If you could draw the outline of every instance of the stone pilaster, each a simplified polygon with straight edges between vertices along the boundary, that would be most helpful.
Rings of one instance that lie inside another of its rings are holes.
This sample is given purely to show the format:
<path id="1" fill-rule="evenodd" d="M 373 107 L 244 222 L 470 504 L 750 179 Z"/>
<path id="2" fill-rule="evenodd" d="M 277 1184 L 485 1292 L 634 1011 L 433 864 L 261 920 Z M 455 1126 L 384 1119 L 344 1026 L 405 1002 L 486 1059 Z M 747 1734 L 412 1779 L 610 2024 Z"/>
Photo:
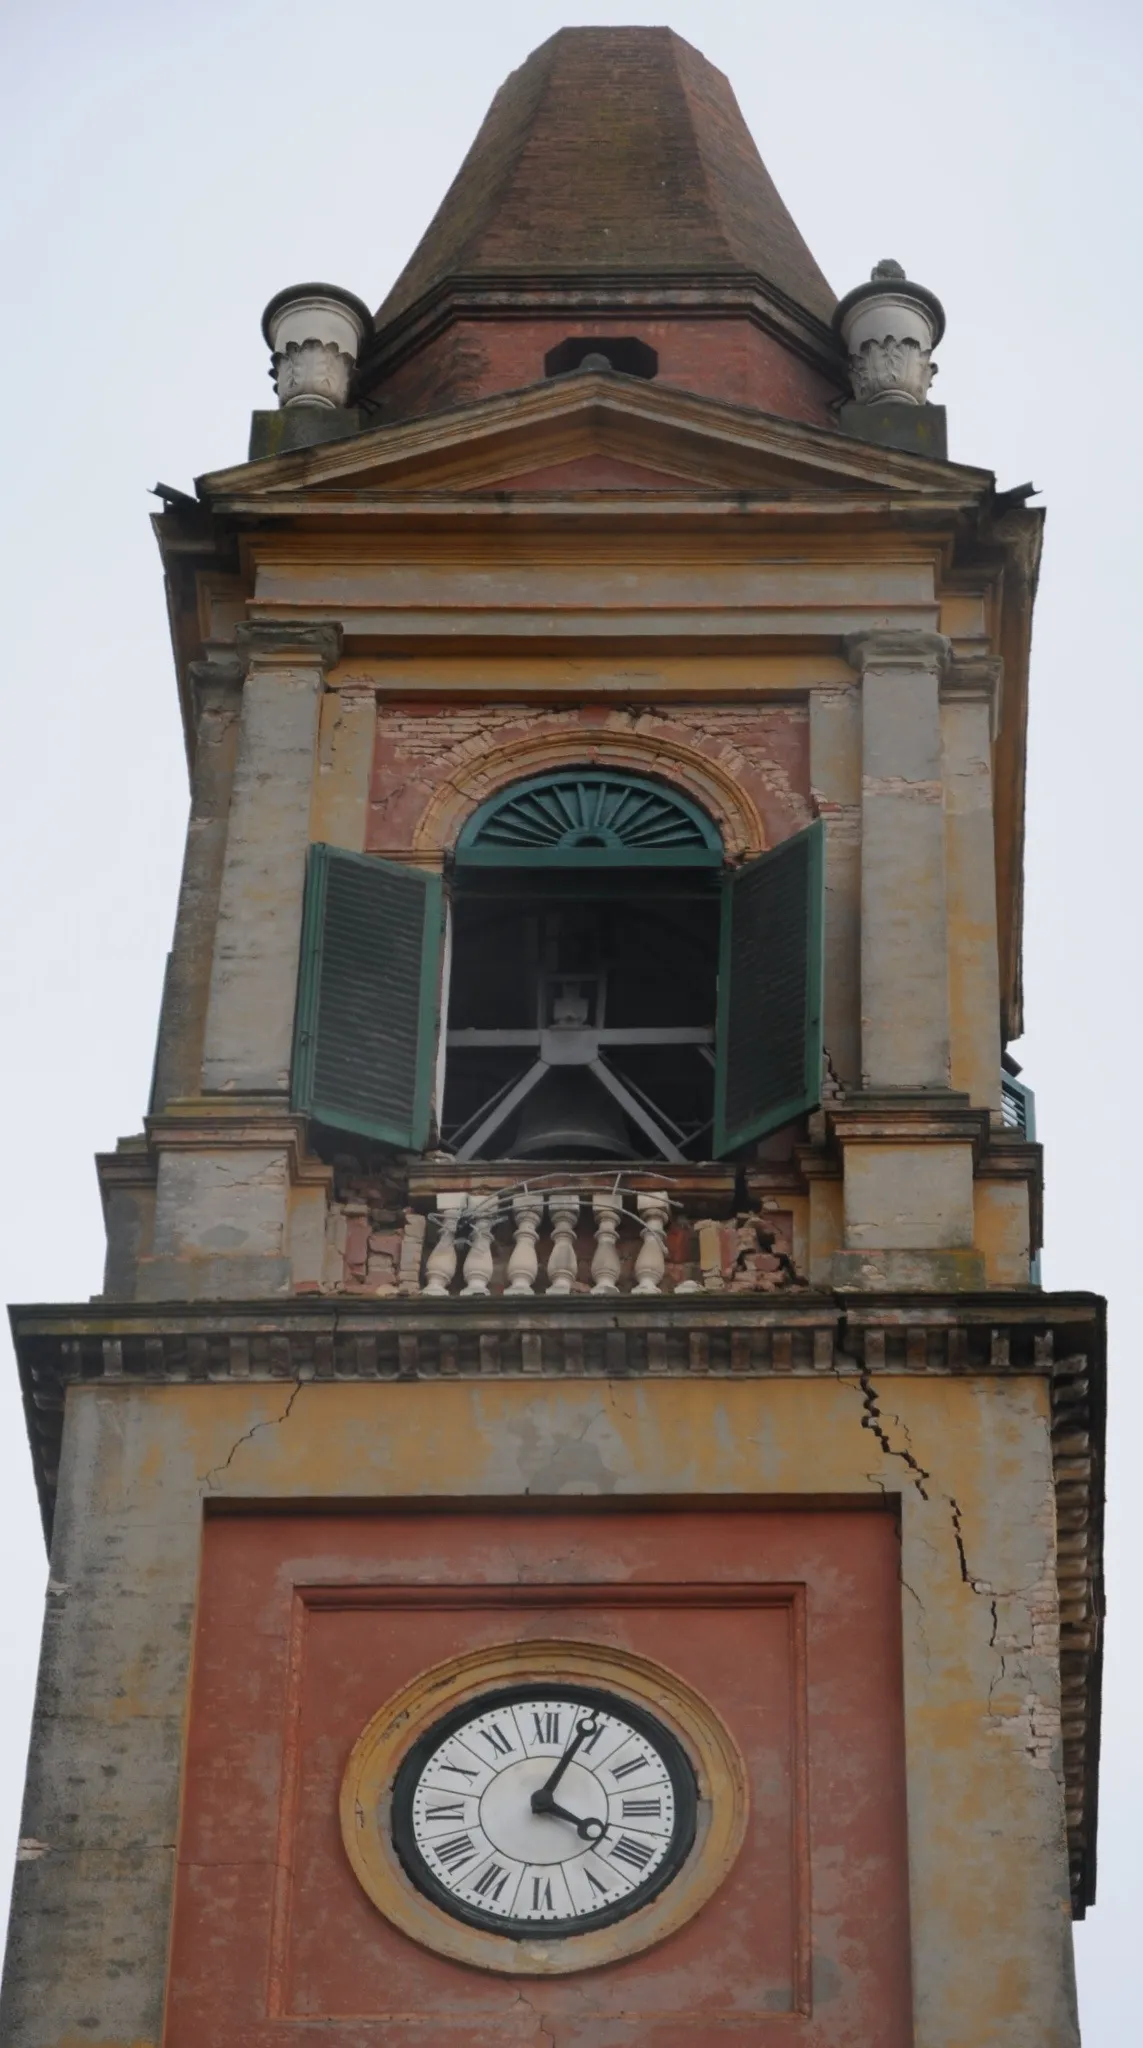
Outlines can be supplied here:
<path id="1" fill-rule="evenodd" d="M 836 1073 L 847 1089 L 861 1085 L 860 994 L 862 759 L 860 690 L 852 686 L 814 689 L 810 694 L 810 783 L 815 803 L 825 828 L 825 934 L 824 1039 Z"/>
<path id="2" fill-rule="evenodd" d="M 846 655 L 862 680 L 861 1035 L 864 1088 L 947 1089 L 950 1085 L 945 842 L 942 778 L 940 683 L 950 655 L 945 637 L 920 631 L 880 631 L 855 635 L 847 642 Z"/>
<path id="3" fill-rule="evenodd" d="M 945 849 L 948 903 L 948 964 L 952 1087 L 967 1093 L 974 1106 L 988 1108 L 998 1120 L 1001 1107 L 1000 1006 L 991 753 L 1003 664 L 995 657 L 983 657 L 951 662 L 942 684 L 941 725 L 945 803 Z"/>
<path id="4" fill-rule="evenodd" d="M 235 767 L 245 663 L 229 646 L 190 666 L 190 677 L 197 713 L 190 810 L 173 940 L 165 981 L 156 1055 L 152 1111 L 161 1111 L 173 1100 L 195 1094 L 199 1088 L 212 950 L 227 841 L 228 818 Z"/>
<path id="5" fill-rule="evenodd" d="M 340 629 L 333 625 L 261 622 L 238 628 L 238 651 L 248 662 L 222 878 L 205 1031 L 202 1080 L 204 1092 L 284 1095 L 288 1088 L 308 830 L 323 674 L 339 657 Z"/>

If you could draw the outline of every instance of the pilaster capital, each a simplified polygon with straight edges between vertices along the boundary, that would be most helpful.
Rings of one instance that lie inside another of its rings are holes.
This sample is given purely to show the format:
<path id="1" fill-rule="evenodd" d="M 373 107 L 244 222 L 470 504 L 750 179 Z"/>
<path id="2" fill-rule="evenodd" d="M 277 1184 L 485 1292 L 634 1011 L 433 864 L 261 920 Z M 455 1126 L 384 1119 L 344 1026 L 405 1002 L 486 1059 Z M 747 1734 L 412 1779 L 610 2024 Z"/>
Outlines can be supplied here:
<path id="1" fill-rule="evenodd" d="M 218 1094 L 176 1100 L 144 1120 L 146 1143 L 151 1157 L 171 1151 L 206 1154 L 236 1150 L 244 1152 L 285 1152 L 291 1185 L 318 1185 L 333 1195 L 333 1171 L 309 1150 L 307 1118 L 290 1110 L 286 1099 L 275 1102 L 264 1097 Z"/>
<path id="2" fill-rule="evenodd" d="M 237 654 L 247 668 L 313 668 L 325 673 L 340 659 L 343 638 L 342 627 L 335 622 L 272 620 L 251 622 L 237 626 L 235 637 Z"/>
<path id="3" fill-rule="evenodd" d="M 905 1146 L 961 1143 L 972 1146 L 975 1161 L 980 1159 L 989 1139 L 989 1112 L 973 1106 L 966 1092 L 941 1089 L 898 1089 L 853 1090 L 844 1101 L 826 1105 L 826 1122 L 830 1138 L 844 1148 L 848 1144 Z"/>
<path id="4" fill-rule="evenodd" d="M 219 710 L 231 699 L 236 710 L 246 669 L 245 660 L 237 654 L 232 645 L 206 646 L 203 658 L 187 663 L 187 673 L 196 731 L 205 711 Z"/>
<path id="5" fill-rule="evenodd" d="M 951 642 L 946 636 L 918 629 L 892 629 L 867 630 L 847 636 L 844 645 L 845 656 L 851 666 L 861 678 L 870 670 L 921 671 L 943 677 L 951 657 Z"/>
<path id="6" fill-rule="evenodd" d="M 941 679 L 941 698 L 946 700 L 983 702 L 988 705 L 991 734 L 994 739 L 999 729 L 1004 667 L 1003 659 L 996 655 L 953 655 Z"/>

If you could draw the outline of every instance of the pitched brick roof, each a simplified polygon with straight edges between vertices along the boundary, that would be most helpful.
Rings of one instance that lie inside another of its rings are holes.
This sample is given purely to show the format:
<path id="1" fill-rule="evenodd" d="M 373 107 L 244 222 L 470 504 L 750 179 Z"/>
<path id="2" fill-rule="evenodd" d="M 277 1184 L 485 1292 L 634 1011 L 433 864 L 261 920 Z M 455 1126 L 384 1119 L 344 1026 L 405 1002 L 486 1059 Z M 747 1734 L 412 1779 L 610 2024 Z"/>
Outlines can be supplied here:
<path id="1" fill-rule="evenodd" d="M 688 43 L 667 28 L 564 28 L 539 47 L 501 87 L 463 164 L 420 244 L 377 315 L 383 327 L 452 277 L 613 277 L 631 281 L 692 275 L 761 279 L 812 317 L 827 323 L 836 301 L 764 167 L 727 79 Z"/>

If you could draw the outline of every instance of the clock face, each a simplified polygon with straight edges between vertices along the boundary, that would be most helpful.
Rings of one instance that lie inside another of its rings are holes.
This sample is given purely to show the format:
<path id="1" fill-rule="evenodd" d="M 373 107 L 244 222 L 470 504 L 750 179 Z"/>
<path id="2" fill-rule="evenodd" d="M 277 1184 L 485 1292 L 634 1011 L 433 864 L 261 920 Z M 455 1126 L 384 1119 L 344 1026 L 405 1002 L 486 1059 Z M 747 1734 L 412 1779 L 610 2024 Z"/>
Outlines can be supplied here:
<path id="1" fill-rule="evenodd" d="M 694 1842 L 697 1794 L 694 1772 L 678 1739 L 651 1714 L 609 1691 L 549 1684 L 496 1690 L 457 1708 L 431 1727 L 406 1757 L 393 1784 L 393 1843 L 409 1877 L 428 1896 L 464 1923 L 518 1937 L 573 1935 L 622 1919 L 658 1894 L 684 1863 Z"/>

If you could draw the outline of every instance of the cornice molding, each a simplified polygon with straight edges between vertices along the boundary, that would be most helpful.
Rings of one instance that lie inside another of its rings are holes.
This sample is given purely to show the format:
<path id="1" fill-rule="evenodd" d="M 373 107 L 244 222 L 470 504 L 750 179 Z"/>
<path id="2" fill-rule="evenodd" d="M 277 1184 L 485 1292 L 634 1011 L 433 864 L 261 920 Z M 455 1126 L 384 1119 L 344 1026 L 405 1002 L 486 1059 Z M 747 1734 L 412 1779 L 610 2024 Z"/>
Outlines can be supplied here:
<path id="1" fill-rule="evenodd" d="M 832 329 L 759 274 L 737 269 L 702 272 L 588 271 L 542 273 L 530 268 L 519 271 L 453 273 L 414 300 L 378 330 L 363 367 L 365 392 L 458 321 L 532 320 L 565 312 L 573 320 L 620 314 L 629 323 L 633 315 L 645 318 L 744 318 L 781 342 L 844 390 L 845 361 Z"/>
<path id="2" fill-rule="evenodd" d="M 328 489 L 364 473 L 386 471 L 398 488 L 405 469 L 435 458 L 443 469 L 452 450 L 464 450 L 466 462 L 479 442 L 500 448 L 525 444 L 534 433 L 580 426 L 682 436 L 694 447 L 704 442 L 717 463 L 729 464 L 726 486 L 736 489 L 750 483 L 743 465 L 770 459 L 800 468 L 804 474 L 865 481 L 882 491 L 896 486 L 922 503 L 930 492 L 984 505 L 993 486 L 990 472 L 862 442 L 838 432 L 670 386 L 613 373 L 578 372 L 334 441 L 205 474 L 196 485 L 206 503 L 239 494 L 262 499 L 265 513 L 272 516 L 278 494 L 293 487 Z"/>

